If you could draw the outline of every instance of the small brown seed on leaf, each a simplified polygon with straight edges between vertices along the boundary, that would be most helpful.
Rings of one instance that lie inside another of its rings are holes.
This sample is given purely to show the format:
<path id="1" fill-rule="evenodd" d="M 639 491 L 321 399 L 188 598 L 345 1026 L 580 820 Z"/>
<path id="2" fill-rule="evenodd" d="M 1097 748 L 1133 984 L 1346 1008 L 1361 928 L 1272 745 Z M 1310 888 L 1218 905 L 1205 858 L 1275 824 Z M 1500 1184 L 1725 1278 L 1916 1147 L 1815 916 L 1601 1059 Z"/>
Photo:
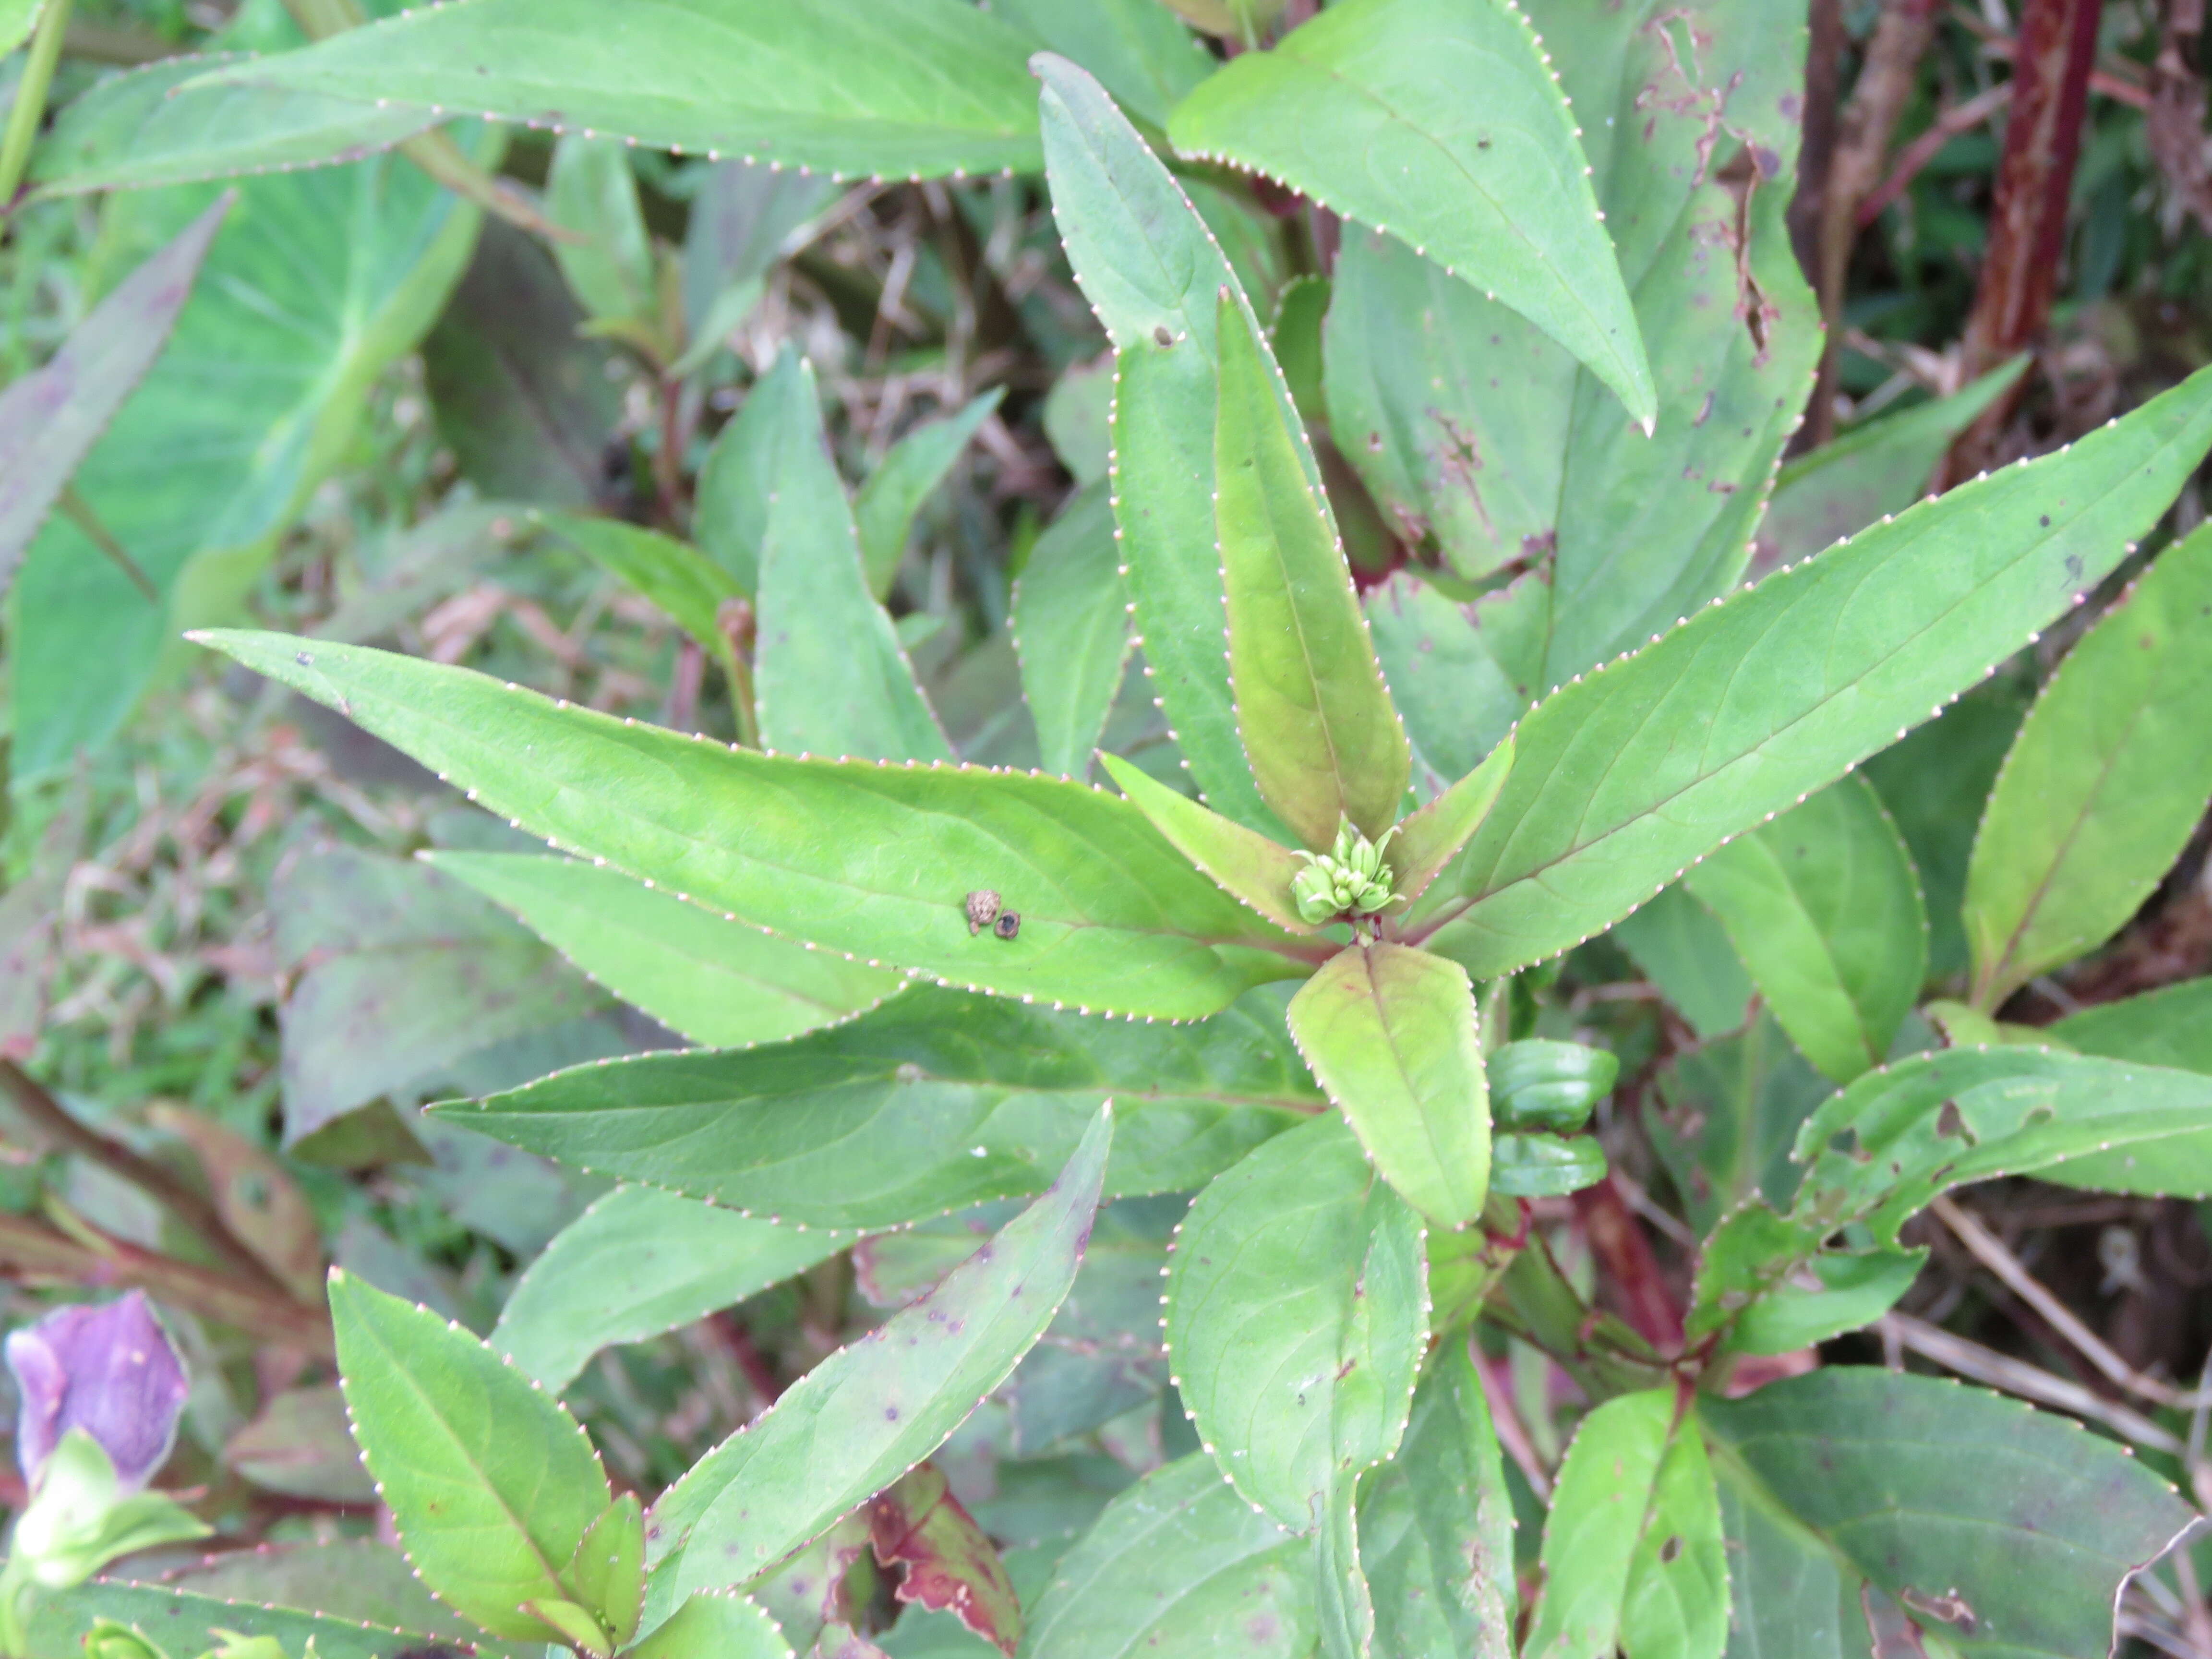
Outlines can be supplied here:
<path id="1" fill-rule="evenodd" d="M 965 899 L 965 912 L 971 936 L 976 934 L 984 927 L 992 924 L 1000 913 L 1001 900 L 999 893 L 991 890 L 976 890 L 967 893 Z"/>

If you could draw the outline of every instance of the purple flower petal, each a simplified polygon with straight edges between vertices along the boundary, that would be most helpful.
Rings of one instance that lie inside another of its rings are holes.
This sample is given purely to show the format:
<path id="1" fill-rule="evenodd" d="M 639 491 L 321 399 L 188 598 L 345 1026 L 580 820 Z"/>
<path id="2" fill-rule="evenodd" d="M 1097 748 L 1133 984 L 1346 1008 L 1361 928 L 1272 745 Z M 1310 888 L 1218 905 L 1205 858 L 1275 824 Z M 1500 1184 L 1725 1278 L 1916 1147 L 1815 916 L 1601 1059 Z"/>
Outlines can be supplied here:
<path id="1" fill-rule="evenodd" d="M 33 1487 L 60 1437 L 73 1428 L 83 1428 L 108 1452 L 124 1492 L 140 1490 L 168 1459 L 189 1387 L 178 1354 L 142 1292 L 134 1290 L 113 1303 L 67 1306 L 8 1336 L 3 1353 L 21 1394 L 17 1431 L 17 1457 L 27 1480 Z"/>

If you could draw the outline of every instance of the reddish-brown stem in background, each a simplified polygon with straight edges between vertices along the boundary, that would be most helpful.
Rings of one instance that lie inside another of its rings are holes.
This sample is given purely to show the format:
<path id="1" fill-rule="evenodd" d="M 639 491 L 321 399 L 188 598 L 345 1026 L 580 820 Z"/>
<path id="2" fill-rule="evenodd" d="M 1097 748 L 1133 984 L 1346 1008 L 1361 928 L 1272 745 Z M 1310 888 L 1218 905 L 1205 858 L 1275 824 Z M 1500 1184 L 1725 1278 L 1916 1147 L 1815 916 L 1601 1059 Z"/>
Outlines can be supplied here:
<path id="1" fill-rule="evenodd" d="M 1858 230 L 1857 208 L 1880 180 L 1897 124 L 1917 84 L 1918 66 L 1933 36 L 1936 0 L 1887 0 L 1868 45 L 1861 73 L 1838 123 L 1834 146 L 1822 187 L 1814 282 L 1826 331 L 1824 355 L 1808 421 L 1808 446 L 1824 441 L 1832 432 L 1837 365 L 1846 275 Z"/>
<path id="2" fill-rule="evenodd" d="M 1989 220 L 1989 238 L 1964 343 L 1964 373 L 1969 380 L 1988 372 L 2038 338 L 2048 319 L 2064 247 L 2069 201 L 2095 54 L 2102 0 L 2024 0 L 2014 48 L 2012 106 Z M 1990 465 L 2000 434 L 2011 419 L 2020 383 L 2012 395 L 1997 399 L 1956 442 L 1947 464 L 1943 483 L 1953 483 Z"/>
<path id="3" fill-rule="evenodd" d="M 1627 1323 L 1663 1355 L 1680 1352 L 1684 1340 L 1683 1313 L 1666 1285 L 1649 1238 L 1610 1176 L 1573 1194 L 1575 1212 L 1603 1273 L 1605 1285 Z"/>
<path id="4" fill-rule="evenodd" d="M 234 1234 L 212 1203 L 167 1169 L 79 1121 L 54 1097 L 10 1060 L 0 1059 L 0 1086 L 35 1133 L 64 1150 L 86 1157 L 128 1181 L 165 1206 L 202 1241 L 226 1269 L 249 1285 L 255 1295 L 293 1300 L 288 1290 L 258 1256 Z"/>
<path id="5" fill-rule="evenodd" d="M 280 1291 L 264 1291 L 219 1270 L 176 1260 L 83 1227 L 88 1239 L 71 1238 L 37 1220 L 0 1213 L 0 1273 L 29 1282 L 139 1289 L 178 1308 L 237 1328 L 260 1340 L 332 1358 L 335 1352 L 331 1324 L 323 1310 L 293 1299 Z"/>

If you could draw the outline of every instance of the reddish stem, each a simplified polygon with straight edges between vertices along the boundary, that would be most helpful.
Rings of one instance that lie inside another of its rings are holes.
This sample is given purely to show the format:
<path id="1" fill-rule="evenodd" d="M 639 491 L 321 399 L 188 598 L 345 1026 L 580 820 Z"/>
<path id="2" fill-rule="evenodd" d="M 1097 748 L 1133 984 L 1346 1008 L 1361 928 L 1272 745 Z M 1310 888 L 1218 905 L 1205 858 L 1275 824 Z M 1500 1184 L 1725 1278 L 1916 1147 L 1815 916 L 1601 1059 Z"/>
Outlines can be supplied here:
<path id="1" fill-rule="evenodd" d="M 2095 56 L 2103 0 L 2025 0 L 2014 54 L 2012 106 L 1990 216 L 1989 240 L 1965 337 L 1965 375 L 1971 380 L 2013 356 L 2040 334 L 2049 317 L 2064 246 L 2069 203 Z M 1998 437 L 2012 416 L 2015 394 L 1998 399 L 1954 445 L 1946 472 L 1952 483 L 1989 465 Z"/>
<path id="2" fill-rule="evenodd" d="M 1679 1353 L 1684 1340 L 1683 1314 L 1664 1279 L 1643 1227 L 1609 1175 L 1605 1181 L 1573 1194 L 1574 1207 L 1593 1252 L 1605 1273 L 1606 1284 L 1622 1316 L 1635 1330 L 1662 1353 Z"/>

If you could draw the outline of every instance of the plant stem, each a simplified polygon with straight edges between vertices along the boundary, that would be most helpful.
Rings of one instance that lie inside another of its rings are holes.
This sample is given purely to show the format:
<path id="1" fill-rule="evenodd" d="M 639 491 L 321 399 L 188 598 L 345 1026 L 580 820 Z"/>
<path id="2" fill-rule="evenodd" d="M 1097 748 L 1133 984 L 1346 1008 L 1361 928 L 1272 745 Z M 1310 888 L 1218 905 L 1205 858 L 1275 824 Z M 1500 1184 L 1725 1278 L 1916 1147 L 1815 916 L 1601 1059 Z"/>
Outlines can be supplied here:
<path id="1" fill-rule="evenodd" d="M 234 1276 L 115 1239 L 81 1223 L 88 1239 L 70 1238 L 40 1221 L 0 1213 L 0 1270 L 29 1281 L 143 1289 L 154 1297 L 200 1316 L 235 1327 L 262 1341 L 330 1358 L 336 1353 L 331 1324 L 323 1310 L 283 1294 L 243 1285 Z"/>
<path id="2" fill-rule="evenodd" d="M 86 1157 L 117 1173 L 163 1204 L 200 1238 L 227 1270 L 250 1283 L 256 1294 L 295 1300 L 258 1255 L 234 1235 L 213 1204 L 165 1167 L 82 1123 L 14 1061 L 0 1058 L 0 1088 L 35 1129 L 68 1150 Z"/>
<path id="3" fill-rule="evenodd" d="M 45 114 L 52 76 L 61 53 L 73 0 L 48 0 L 38 20 L 3 135 L 0 135 L 0 213 L 11 208 L 22 180 L 33 143 Z"/>

